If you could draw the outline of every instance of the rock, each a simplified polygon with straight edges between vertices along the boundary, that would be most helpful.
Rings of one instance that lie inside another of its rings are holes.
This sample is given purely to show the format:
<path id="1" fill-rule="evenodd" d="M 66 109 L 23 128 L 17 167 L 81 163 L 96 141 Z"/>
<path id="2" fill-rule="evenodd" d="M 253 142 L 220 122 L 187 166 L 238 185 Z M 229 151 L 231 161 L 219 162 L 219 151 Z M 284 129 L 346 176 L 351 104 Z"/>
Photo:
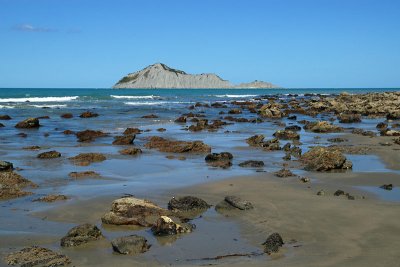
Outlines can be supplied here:
<path id="1" fill-rule="evenodd" d="M 71 135 L 76 133 L 75 132 L 70 130 L 65 130 L 64 129 L 63 134 L 67 135 Z"/>
<path id="2" fill-rule="evenodd" d="M 70 259 L 66 256 L 55 252 L 49 249 L 35 246 L 25 248 L 20 251 L 11 253 L 6 256 L 5 260 L 8 265 L 18 265 L 22 267 L 50 267 L 63 266 L 67 265 L 71 263 Z"/>
<path id="3" fill-rule="evenodd" d="M 124 135 L 122 136 L 118 136 L 114 137 L 113 145 L 129 145 L 133 144 L 134 138 L 135 140 L 135 135 Z"/>
<path id="4" fill-rule="evenodd" d="M 295 115 L 291 115 L 293 116 L 288 116 L 287 119 L 290 120 L 297 120 L 297 116 Z"/>
<path id="5" fill-rule="evenodd" d="M 35 118 L 29 118 L 25 120 L 17 123 L 15 126 L 17 128 L 36 128 L 40 127 L 39 119 Z"/>
<path id="6" fill-rule="evenodd" d="M 0 172 L 5 171 L 12 171 L 14 169 L 13 164 L 13 163 L 5 161 L 0 161 Z"/>
<path id="7" fill-rule="evenodd" d="M 340 123 L 357 123 L 361 122 L 361 115 L 359 114 L 348 114 L 342 113 L 337 117 Z"/>
<path id="8" fill-rule="evenodd" d="M 379 133 L 381 133 L 381 136 L 400 136 L 400 131 L 393 130 L 389 129 L 385 129 L 387 130 L 383 130 Z"/>
<path id="9" fill-rule="evenodd" d="M 321 196 L 325 195 L 325 194 L 324 190 L 321 190 L 317 192 L 318 197 L 319 196 Z"/>
<path id="10" fill-rule="evenodd" d="M 394 138 L 394 143 L 400 145 L 400 137 L 395 139 Z"/>
<path id="11" fill-rule="evenodd" d="M 206 163 L 213 167 L 227 168 L 231 166 L 232 166 L 232 164 L 231 160 L 233 159 L 233 155 L 231 153 L 227 152 L 223 152 L 219 153 L 216 153 L 208 154 L 205 158 Z"/>
<path id="12" fill-rule="evenodd" d="M 385 184 L 379 187 L 383 189 L 386 190 L 392 190 L 393 188 L 393 184 Z"/>
<path id="13" fill-rule="evenodd" d="M 37 187 L 37 185 L 30 181 L 24 178 L 20 175 L 12 171 L 4 171 L 0 172 L 0 200 L 5 200 L 24 196 L 32 194 L 31 192 L 27 192 L 22 190 L 24 188 L 29 186 L 30 187 Z"/>
<path id="14" fill-rule="evenodd" d="M 387 114 L 386 116 L 387 120 L 400 120 L 400 110 L 399 112 L 397 108 L 397 111 L 393 111 Z"/>
<path id="15" fill-rule="evenodd" d="M 158 118 L 158 116 L 154 114 L 148 114 L 150 115 L 145 115 L 140 118 L 144 118 L 149 119 L 154 118 Z"/>
<path id="16" fill-rule="evenodd" d="M 297 125 L 293 125 L 285 127 L 285 130 L 294 131 L 301 131 L 301 127 Z"/>
<path id="17" fill-rule="evenodd" d="M 329 122 L 325 121 L 318 121 L 316 122 L 308 122 L 304 127 L 305 130 L 309 130 L 313 132 L 319 133 L 323 133 L 342 132 L 343 130 L 343 128 L 338 126 L 333 125 Z"/>
<path id="18" fill-rule="evenodd" d="M 229 209 L 233 209 L 246 210 L 253 209 L 253 205 L 249 201 L 243 200 L 239 197 L 235 196 L 226 196 L 224 200 L 215 207 L 217 211 L 219 211 L 227 208 Z"/>
<path id="19" fill-rule="evenodd" d="M 149 250 L 150 246 L 145 238 L 137 235 L 129 235 L 131 236 L 120 237 L 115 239 L 111 241 L 112 247 L 115 252 L 122 254 L 133 255 L 141 253 L 143 253 Z"/>
<path id="20" fill-rule="evenodd" d="M 270 255 L 270 254 L 279 252 L 280 246 L 281 248 L 284 244 L 283 240 L 280 234 L 278 233 L 274 233 L 270 235 L 262 245 L 264 246 L 264 252 Z"/>
<path id="21" fill-rule="evenodd" d="M 207 153 L 211 152 L 211 147 L 205 144 L 201 141 L 178 141 L 170 140 L 160 137 L 154 136 L 149 139 L 149 142 L 145 146 L 146 148 L 153 149 L 157 149 L 161 152 L 174 153 Z"/>
<path id="22" fill-rule="evenodd" d="M 348 140 L 348 139 L 337 137 L 338 138 L 333 138 L 327 139 L 327 141 L 332 142 L 338 142 L 336 143 L 343 142 L 347 142 Z"/>
<path id="23" fill-rule="evenodd" d="M 245 140 L 251 146 L 257 147 L 261 147 L 265 150 L 271 151 L 274 150 L 280 150 L 281 148 L 279 142 L 280 141 L 276 138 L 270 140 L 264 141 L 264 138 L 266 138 L 262 135 L 255 135 Z"/>
<path id="24" fill-rule="evenodd" d="M 95 140 L 96 138 L 101 137 L 107 136 L 107 134 L 102 132 L 102 131 L 89 130 L 86 130 L 78 132 L 77 131 L 76 135 L 78 139 L 78 142 L 90 142 Z"/>
<path id="25" fill-rule="evenodd" d="M 187 224 L 182 224 L 182 225 L 175 222 L 169 217 L 165 216 L 160 216 L 162 217 L 158 218 L 154 225 L 153 225 L 151 229 L 154 235 L 159 236 L 174 235 L 182 233 L 188 233 L 192 232 L 193 228 L 193 225 Z"/>
<path id="26" fill-rule="evenodd" d="M 24 138 L 26 138 L 28 135 L 25 133 L 18 133 L 17 136 Z"/>
<path id="27" fill-rule="evenodd" d="M 310 182 L 310 178 L 306 177 L 301 177 L 300 180 L 301 182 L 306 183 Z"/>
<path id="28" fill-rule="evenodd" d="M 142 152 L 143 151 L 139 148 L 129 148 L 121 150 L 118 152 L 123 155 L 132 155 L 132 156 L 141 154 Z"/>
<path id="29" fill-rule="evenodd" d="M 285 114 L 281 111 L 282 105 L 275 103 L 270 103 L 263 105 L 260 109 L 260 116 L 267 118 L 282 118 L 284 115 Z"/>
<path id="30" fill-rule="evenodd" d="M 8 115 L 0 115 L 0 120 L 11 120 L 12 118 Z"/>
<path id="31" fill-rule="evenodd" d="M 53 150 L 54 151 L 49 151 L 41 153 L 37 155 L 37 158 L 42 159 L 48 159 L 57 158 L 61 157 L 61 153 Z"/>
<path id="32" fill-rule="evenodd" d="M 240 109 L 231 109 L 233 110 L 229 110 L 228 114 L 242 114 L 242 110 Z"/>
<path id="33" fill-rule="evenodd" d="M 295 176 L 290 170 L 283 168 L 277 172 L 275 172 L 275 176 L 283 178 L 284 177 Z"/>
<path id="34" fill-rule="evenodd" d="M 97 162 L 101 162 L 105 160 L 106 160 L 106 158 L 103 154 L 99 153 L 82 153 L 74 157 L 69 158 L 75 165 L 86 166 L 90 165 L 92 163 Z"/>
<path id="35" fill-rule="evenodd" d="M 312 148 L 306 153 L 302 155 L 300 159 L 305 166 L 305 170 L 316 171 L 327 171 L 335 169 L 352 169 L 352 163 L 346 159 L 346 157 L 338 150 L 332 147 L 323 147 L 317 146 Z"/>
<path id="36" fill-rule="evenodd" d="M 188 211 L 205 210 L 209 208 L 210 206 L 208 203 L 201 199 L 196 197 L 190 196 L 186 196 L 177 198 L 174 197 L 169 201 L 168 205 L 168 209 L 174 211 Z"/>
<path id="37" fill-rule="evenodd" d="M 174 121 L 177 123 L 186 123 L 187 121 L 187 117 L 185 116 L 181 116 L 179 117 Z"/>
<path id="38" fill-rule="evenodd" d="M 246 160 L 248 161 L 245 161 L 239 164 L 240 167 L 248 167 L 259 168 L 264 166 L 264 162 L 262 161 L 250 160 Z"/>
<path id="39" fill-rule="evenodd" d="M 297 132 L 288 130 L 278 130 L 272 135 L 279 139 L 300 139 L 300 135 Z"/>
<path id="40" fill-rule="evenodd" d="M 160 132 L 164 132 L 167 130 L 164 128 L 158 128 L 157 131 Z"/>
<path id="41" fill-rule="evenodd" d="M 254 147 L 262 146 L 264 143 L 265 136 L 263 135 L 256 135 L 252 136 L 250 138 L 246 139 L 246 142 L 251 146 L 256 146 Z"/>
<path id="42" fill-rule="evenodd" d="M 71 113 L 65 113 L 63 114 L 59 117 L 66 119 L 68 119 L 73 118 L 73 114 Z"/>
<path id="43" fill-rule="evenodd" d="M 33 200 L 33 202 L 53 202 L 57 201 L 66 200 L 68 199 L 68 197 L 64 195 L 46 195 L 48 196 L 44 196 L 37 199 Z"/>
<path id="44" fill-rule="evenodd" d="M 68 232 L 61 240 L 60 245 L 63 247 L 70 247 L 79 246 L 88 242 L 97 240 L 103 237 L 103 236 L 101 232 L 98 227 L 92 224 L 91 224 L 85 223 L 87 224 L 82 224 L 74 227 L 68 231 Z"/>
<path id="45" fill-rule="evenodd" d="M 23 149 L 28 150 L 39 150 L 42 148 L 39 146 L 26 146 L 28 147 L 23 147 Z"/>
<path id="46" fill-rule="evenodd" d="M 338 196 L 345 195 L 345 192 L 342 190 L 337 190 L 336 192 L 335 190 L 334 196 Z"/>
<path id="47" fill-rule="evenodd" d="M 141 132 L 143 131 L 138 128 L 126 128 L 126 129 L 123 134 L 126 135 L 133 135 L 143 133 Z"/>
<path id="48" fill-rule="evenodd" d="M 84 171 L 80 172 L 70 172 L 68 176 L 74 179 L 78 179 L 92 177 L 99 177 L 100 175 L 100 174 L 94 171 Z"/>
<path id="49" fill-rule="evenodd" d="M 356 134 L 366 136 L 375 137 L 376 135 L 376 133 L 372 131 L 368 131 L 361 129 L 356 129 L 358 128 L 352 130 L 352 134 Z"/>
<path id="50" fill-rule="evenodd" d="M 5 125 L 1 123 L 0 124 L 0 128 L 3 127 L 5 127 Z"/>
<path id="51" fill-rule="evenodd" d="M 99 114 L 88 111 L 82 113 L 78 116 L 81 118 L 89 118 L 98 117 L 99 115 Z"/>
<path id="52" fill-rule="evenodd" d="M 136 225 L 148 227 L 153 225 L 158 217 L 162 215 L 168 215 L 170 212 L 167 210 L 160 207 L 149 201 L 132 197 L 125 197 L 113 201 L 111 211 L 106 213 L 101 219 L 103 223 L 117 225 Z"/>

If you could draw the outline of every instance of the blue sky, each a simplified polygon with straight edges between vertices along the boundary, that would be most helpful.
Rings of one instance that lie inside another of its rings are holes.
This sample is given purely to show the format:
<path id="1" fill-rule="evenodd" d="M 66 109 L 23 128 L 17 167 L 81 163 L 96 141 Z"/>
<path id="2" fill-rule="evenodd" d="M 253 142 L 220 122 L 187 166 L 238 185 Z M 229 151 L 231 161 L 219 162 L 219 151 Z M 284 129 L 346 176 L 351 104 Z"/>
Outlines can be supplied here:
<path id="1" fill-rule="evenodd" d="M 0 87 L 91 87 L 106 88 L 111 86 L 122 76 L 156 62 L 161 62 L 189 73 L 213 72 L 235 83 L 256 80 L 264 80 L 286 87 L 400 87 L 400 1 L 396 0 L 197 0 L 145 1 L 125 0 L 0 0 Z"/>

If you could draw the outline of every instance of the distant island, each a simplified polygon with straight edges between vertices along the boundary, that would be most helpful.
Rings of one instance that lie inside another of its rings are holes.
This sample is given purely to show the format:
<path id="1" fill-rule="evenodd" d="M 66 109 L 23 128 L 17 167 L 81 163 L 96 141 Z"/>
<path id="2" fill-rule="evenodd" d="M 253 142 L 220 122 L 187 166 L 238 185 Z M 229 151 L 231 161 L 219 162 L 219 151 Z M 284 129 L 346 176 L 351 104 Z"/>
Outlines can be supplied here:
<path id="1" fill-rule="evenodd" d="M 113 87 L 114 89 L 131 88 L 139 88 L 148 89 L 152 88 L 163 89 L 182 89 L 186 88 L 190 89 L 199 88 L 232 89 L 234 88 L 238 89 L 241 88 L 245 89 L 256 88 L 280 88 L 280 87 L 269 82 L 257 81 L 235 85 L 231 84 L 230 82 L 219 77 L 218 75 L 210 73 L 200 74 L 188 74 L 184 71 L 171 68 L 164 64 L 160 63 L 156 63 L 136 72 L 127 75 L 118 81 Z"/>

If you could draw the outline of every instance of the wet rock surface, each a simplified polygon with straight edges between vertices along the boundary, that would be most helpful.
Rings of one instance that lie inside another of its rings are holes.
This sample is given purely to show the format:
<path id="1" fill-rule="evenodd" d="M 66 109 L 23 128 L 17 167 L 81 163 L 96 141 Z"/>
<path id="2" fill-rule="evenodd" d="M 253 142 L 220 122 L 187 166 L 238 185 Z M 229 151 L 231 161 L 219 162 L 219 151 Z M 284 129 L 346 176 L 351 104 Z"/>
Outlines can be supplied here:
<path id="1" fill-rule="evenodd" d="M 275 176 L 282 178 L 286 177 L 295 176 L 295 174 L 293 174 L 290 170 L 283 168 L 282 169 L 276 172 L 275 171 Z"/>
<path id="2" fill-rule="evenodd" d="M 164 209 L 149 201 L 132 197 L 128 197 L 124 198 L 121 198 L 113 201 L 111 211 L 104 214 L 102 218 L 101 217 L 103 223 L 115 225 L 136 225 L 148 227 L 152 226 L 159 217 L 163 215 L 167 215 L 170 213 L 168 210 Z"/>
<path id="3" fill-rule="evenodd" d="M 357 123 L 361 122 L 361 115 L 359 114 L 351 114 L 341 113 L 343 114 L 339 114 L 338 119 L 340 123 Z"/>
<path id="4" fill-rule="evenodd" d="M 71 263 L 70 259 L 66 256 L 55 252 L 49 249 L 35 246 L 25 248 L 20 251 L 11 253 L 5 257 L 5 260 L 8 265 L 18 265 L 22 267 L 48 267 L 65 266 Z"/>
<path id="5" fill-rule="evenodd" d="M 102 131 L 89 130 L 86 130 L 78 132 L 76 134 L 78 142 L 91 142 L 95 140 L 96 138 L 103 137 L 107 136 L 107 134 L 102 132 Z"/>
<path id="6" fill-rule="evenodd" d="M 57 201 L 61 201 L 69 199 L 67 196 L 63 195 L 58 195 L 50 194 L 52 195 L 47 195 L 36 199 L 32 201 L 44 202 L 48 202 L 48 203 Z"/>
<path id="7" fill-rule="evenodd" d="M 207 164 L 213 167 L 226 168 L 227 168 L 233 165 L 232 164 L 231 160 L 233 159 L 233 155 L 231 153 L 227 152 L 223 152 L 219 153 L 215 153 L 209 154 L 205 157 L 205 160 Z"/>
<path id="8" fill-rule="evenodd" d="M 233 210 L 248 210 L 253 209 L 253 206 L 251 202 L 244 200 L 237 196 L 226 196 L 222 202 L 218 203 L 215 207 L 216 211 L 223 213 L 226 211 Z"/>
<path id="9" fill-rule="evenodd" d="M 161 217 L 157 219 L 155 223 L 152 227 L 151 229 L 154 235 L 158 236 L 162 236 L 173 235 L 184 233 L 189 233 L 193 231 L 194 226 L 190 224 L 184 223 L 186 224 L 179 224 L 177 223 L 169 217 L 167 216 L 161 216 Z"/>
<path id="10" fill-rule="evenodd" d="M 270 254 L 279 252 L 280 246 L 281 248 L 284 244 L 283 240 L 280 234 L 278 233 L 274 233 L 270 235 L 262 245 L 264 246 L 264 252 L 270 255 Z"/>
<path id="11" fill-rule="evenodd" d="M 5 171 L 12 171 L 14 169 L 13 164 L 13 163 L 6 161 L 0 161 L 0 172 Z"/>
<path id="12" fill-rule="evenodd" d="M 40 126 L 39 119 L 37 118 L 29 118 L 24 120 L 20 122 L 19 122 L 14 126 L 17 128 L 39 128 Z"/>
<path id="13" fill-rule="evenodd" d="M 332 124 L 330 122 L 324 121 L 318 121 L 316 122 L 309 122 L 303 127 L 306 131 L 307 130 L 317 133 L 327 133 L 342 132 L 343 130 L 343 128 Z"/>
<path id="14" fill-rule="evenodd" d="M 94 171 L 84 171 L 80 172 L 70 172 L 68 176 L 74 179 L 91 178 L 101 177 L 100 176 L 100 174 Z"/>
<path id="15" fill-rule="evenodd" d="M 32 194 L 33 193 L 29 192 L 23 191 L 24 188 L 29 187 L 35 188 L 37 185 L 13 171 L 4 171 L 0 172 L 0 200 L 5 200 L 24 196 Z"/>
<path id="16" fill-rule="evenodd" d="M 103 154 L 99 153 L 82 153 L 74 157 L 68 158 L 76 165 L 83 166 L 87 166 L 91 164 L 91 163 L 100 162 L 101 162 L 107 159 L 106 158 Z"/>
<path id="17" fill-rule="evenodd" d="M 57 151 L 53 150 L 54 151 L 49 151 L 41 153 L 37 155 L 37 158 L 42 159 L 48 159 L 57 158 L 61 157 L 61 153 Z"/>
<path id="18" fill-rule="evenodd" d="M 113 239 L 111 242 L 112 247 L 114 251 L 120 254 L 133 255 L 143 253 L 149 250 L 150 246 L 147 242 L 147 241 L 144 237 L 136 235 L 129 235 L 131 236 L 126 236 Z"/>
<path id="19" fill-rule="evenodd" d="M 289 130 L 278 130 L 272 135 L 275 137 L 279 139 L 300 139 L 300 135 L 297 132 Z"/>
<path id="20" fill-rule="evenodd" d="M 117 136 L 115 137 L 113 143 L 111 144 L 116 145 L 129 145 L 133 144 L 134 138 L 135 140 L 135 135 L 129 134 L 131 135 Z"/>
<path id="21" fill-rule="evenodd" d="M 12 118 L 8 115 L 0 115 L 0 120 L 11 120 Z"/>
<path id="22" fill-rule="evenodd" d="M 191 196 L 183 196 L 185 197 L 172 198 L 168 203 L 168 208 L 169 210 L 178 211 L 188 211 L 205 210 L 211 207 L 207 202 L 199 198 Z"/>
<path id="23" fill-rule="evenodd" d="M 138 155 L 143 153 L 141 149 L 139 148 L 129 148 L 121 150 L 118 152 L 122 155 L 129 155 L 133 156 Z"/>
<path id="24" fill-rule="evenodd" d="M 352 169 L 352 163 L 348 160 L 346 158 L 338 149 L 317 146 L 312 148 L 306 153 L 301 156 L 301 160 L 305 166 L 305 170 L 316 171 L 327 171 L 337 169 Z"/>
<path id="25" fill-rule="evenodd" d="M 69 230 L 67 234 L 61 239 L 60 245 L 63 247 L 68 247 L 79 246 L 88 242 L 97 240 L 103 237 L 101 232 L 99 228 L 95 225 L 86 223 L 81 225 L 76 226 Z"/>
<path id="26" fill-rule="evenodd" d="M 138 128 L 126 128 L 126 130 L 122 133 L 125 135 L 134 135 L 142 133 L 142 132 L 143 131 Z"/>
<path id="27" fill-rule="evenodd" d="M 239 164 L 240 167 L 244 167 L 259 168 L 264 166 L 265 165 L 263 161 L 252 160 L 248 160 L 240 163 Z"/>
<path id="28" fill-rule="evenodd" d="M 154 136 L 156 137 L 151 137 L 145 147 L 151 149 L 157 149 L 161 152 L 174 153 L 208 153 L 211 151 L 211 147 L 205 144 L 201 141 L 180 141 L 170 140 L 160 137 Z"/>
<path id="29" fill-rule="evenodd" d="M 87 111 L 82 113 L 78 116 L 81 118 L 89 118 L 98 117 L 99 115 L 99 114 L 89 111 Z"/>
<path id="30" fill-rule="evenodd" d="M 394 184 L 385 184 L 379 187 L 385 190 L 392 190 L 394 186 L 392 185 Z"/>

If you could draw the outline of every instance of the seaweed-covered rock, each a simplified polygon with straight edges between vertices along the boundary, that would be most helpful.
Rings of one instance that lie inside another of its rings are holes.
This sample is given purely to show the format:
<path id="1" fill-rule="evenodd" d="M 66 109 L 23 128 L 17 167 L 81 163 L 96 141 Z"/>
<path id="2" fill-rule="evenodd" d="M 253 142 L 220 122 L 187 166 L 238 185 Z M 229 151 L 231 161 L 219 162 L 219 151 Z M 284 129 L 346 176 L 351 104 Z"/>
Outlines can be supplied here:
<path id="1" fill-rule="evenodd" d="M 29 186 L 30 187 L 37 187 L 37 185 L 18 174 L 12 171 L 3 171 L 1 172 L 0 173 L 0 200 L 6 200 L 8 199 L 20 197 L 32 194 L 31 192 L 27 192 L 22 190 L 24 188 Z"/>
<path id="2" fill-rule="evenodd" d="M 339 117 L 337 117 L 340 123 L 357 123 L 361 122 L 361 115 L 359 114 L 350 114 L 342 113 L 337 116 Z"/>
<path id="3" fill-rule="evenodd" d="M 78 116 L 81 118 L 90 118 L 97 117 L 100 115 L 98 114 L 93 112 L 87 111 L 82 113 Z"/>
<path id="4" fill-rule="evenodd" d="M 264 252 L 268 254 L 269 255 L 273 253 L 275 253 L 279 251 L 280 247 L 282 247 L 284 244 L 283 240 L 280 234 L 278 233 L 274 233 L 270 235 L 262 245 L 264 246 Z"/>
<path id="5" fill-rule="evenodd" d="M 74 227 L 68 231 L 68 232 L 61 240 L 60 245 L 63 247 L 69 247 L 78 246 L 88 242 L 91 241 L 97 240 L 103 237 L 101 232 L 99 228 L 95 225 L 86 223 L 87 224 L 82 224 Z"/>
<path id="6" fill-rule="evenodd" d="M 24 120 L 20 122 L 19 122 L 14 126 L 17 128 L 36 128 L 40 127 L 40 123 L 38 118 L 29 118 Z"/>
<path id="7" fill-rule="evenodd" d="M 139 134 L 143 131 L 138 128 L 126 128 L 126 130 L 122 133 L 125 135 L 134 135 Z"/>
<path id="8" fill-rule="evenodd" d="M 279 139 L 300 139 L 300 135 L 297 132 L 289 130 L 278 130 L 272 135 Z"/>
<path id="9" fill-rule="evenodd" d="M 341 151 L 332 147 L 324 147 L 316 146 L 311 149 L 306 153 L 301 156 L 301 160 L 305 165 L 305 170 L 320 171 L 327 171 L 337 169 L 352 169 L 352 163 L 348 160 L 346 158 Z"/>
<path id="10" fill-rule="evenodd" d="M 249 160 L 239 163 L 239 166 L 242 167 L 246 167 L 259 168 L 264 166 L 264 162 L 262 161 L 252 160 Z"/>
<path id="11" fill-rule="evenodd" d="M 112 247 L 115 252 L 122 254 L 133 255 L 141 253 L 143 253 L 149 250 L 150 246 L 147 242 L 147 241 L 144 237 L 136 235 L 129 235 L 131 236 L 118 237 L 111 241 Z"/>
<path id="12" fill-rule="evenodd" d="M 121 150 L 118 152 L 122 155 L 132 155 L 130 156 L 138 155 L 142 153 L 142 150 L 140 148 L 132 147 L 134 148 L 129 148 Z"/>
<path id="13" fill-rule="evenodd" d="M 250 138 L 246 139 L 246 143 L 247 143 L 251 146 L 258 147 L 263 145 L 264 143 L 265 136 L 263 135 L 256 135 L 252 136 Z"/>
<path id="14" fill-rule="evenodd" d="M 0 115 L 0 120 L 11 120 L 12 118 L 8 115 Z"/>
<path id="15" fill-rule="evenodd" d="M 36 246 L 31 246 L 33 247 L 28 247 L 16 252 L 11 253 L 6 256 L 5 260 L 8 265 L 18 265 L 22 267 L 48 267 L 65 266 L 71 263 L 70 259 L 66 256 L 55 252 L 49 249 Z"/>
<path id="16" fill-rule="evenodd" d="M 97 138 L 107 136 L 107 134 L 102 132 L 102 131 L 89 130 L 85 130 L 83 131 L 77 132 L 76 135 L 78 139 L 78 142 L 89 142 L 93 141 Z"/>
<path id="17" fill-rule="evenodd" d="M 196 197 L 190 196 L 186 196 L 177 198 L 174 197 L 169 201 L 168 206 L 169 211 L 170 210 L 177 211 L 184 211 L 203 210 L 207 209 L 211 206 L 208 203 L 201 199 Z"/>
<path id="18" fill-rule="evenodd" d="M 15 168 L 13 168 L 13 163 L 5 161 L 0 161 L 0 171 L 11 171 Z"/>
<path id="19" fill-rule="evenodd" d="M 157 149 L 162 152 L 173 153 L 208 153 L 211 151 L 211 147 L 205 144 L 201 141 L 180 141 L 170 140 L 160 137 L 154 136 L 149 139 L 149 142 L 144 147 L 151 149 Z"/>
<path id="20" fill-rule="evenodd" d="M 48 159 L 57 158 L 61 157 L 61 153 L 57 151 L 56 151 L 52 150 L 54 151 L 49 151 L 41 153 L 37 155 L 37 158 L 42 159 Z"/>
<path id="21" fill-rule="evenodd" d="M 266 138 L 262 135 L 255 135 L 245 140 L 251 146 L 256 147 L 260 147 L 268 151 L 280 150 L 281 149 L 279 141 L 279 139 L 275 138 L 274 138 L 270 140 L 263 140 Z"/>
<path id="22" fill-rule="evenodd" d="M 275 103 L 267 103 L 260 108 L 260 116 L 267 118 L 282 118 L 285 114 L 281 111 L 282 105 Z"/>
<path id="23" fill-rule="evenodd" d="M 101 217 L 103 223 L 117 225 L 136 225 L 148 227 L 153 225 L 158 217 L 162 215 L 167 215 L 170 213 L 168 210 L 164 209 L 149 201 L 132 197 L 125 197 L 113 201 L 111 211 L 104 214 L 102 218 Z"/>
<path id="24" fill-rule="evenodd" d="M 112 144 L 115 145 L 129 145 L 133 144 L 134 138 L 135 140 L 135 135 L 124 135 L 122 136 L 116 136 Z"/>
<path id="25" fill-rule="evenodd" d="M 231 166 L 232 166 L 232 164 L 231 160 L 233 159 L 233 155 L 231 153 L 227 152 L 223 152 L 219 153 L 214 153 L 208 154 L 205 158 L 206 163 L 213 167 L 227 168 Z"/>
<path id="26" fill-rule="evenodd" d="M 99 153 L 81 153 L 74 157 L 70 157 L 69 159 L 76 165 L 83 166 L 87 166 L 95 162 L 101 162 L 105 160 L 106 160 L 106 158 L 103 154 Z"/>
<path id="27" fill-rule="evenodd" d="M 177 223 L 169 217 L 165 216 L 160 216 L 162 217 L 158 218 L 154 225 L 153 225 L 151 229 L 154 235 L 160 236 L 173 235 L 179 234 L 182 233 L 191 233 L 194 227 L 192 224 L 179 224 Z"/>
<path id="28" fill-rule="evenodd" d="M 304 127 L 305 130 L 309 130 L 313 132 L 319 133 L 323 133 L 342 132 L 343 130 L 343 128 L 332 124 L 330 122 L 324 121 L 319 121 L 315 122 L 308 122 Z"/>

